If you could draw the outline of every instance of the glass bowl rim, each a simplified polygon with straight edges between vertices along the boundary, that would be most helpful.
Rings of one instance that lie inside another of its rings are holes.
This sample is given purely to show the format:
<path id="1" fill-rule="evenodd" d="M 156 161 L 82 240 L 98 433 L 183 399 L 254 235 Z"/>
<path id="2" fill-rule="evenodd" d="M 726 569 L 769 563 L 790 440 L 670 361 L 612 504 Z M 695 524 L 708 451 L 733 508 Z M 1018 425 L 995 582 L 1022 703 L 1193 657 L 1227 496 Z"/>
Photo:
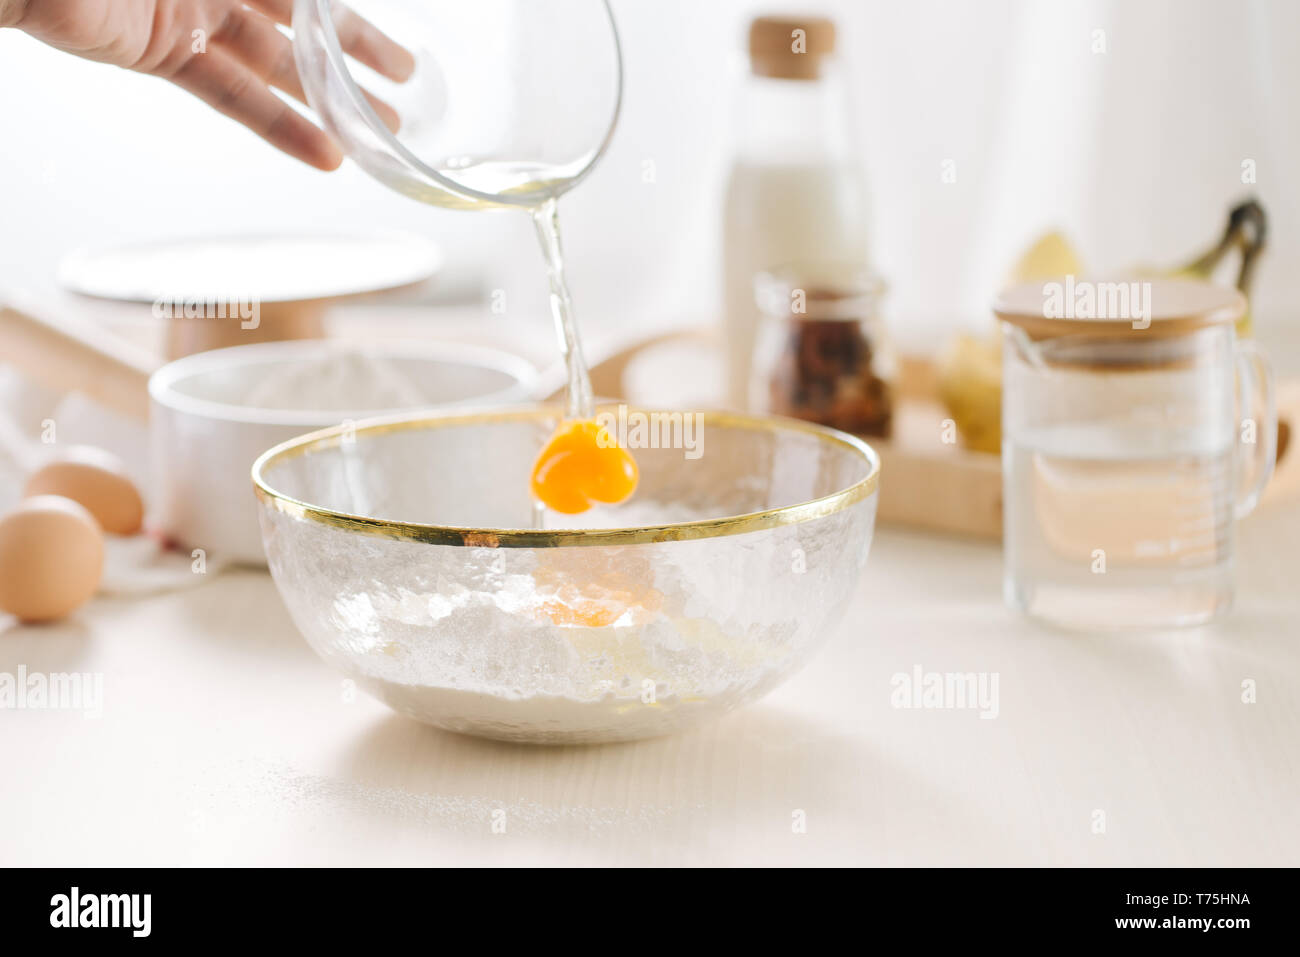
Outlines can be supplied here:
<path id="1" fill-rule="evenodd" d="M 648 526 L 555 529 L 481 528 L 416 523 L 362 516 L 306 503 L 272 488 L 264 475 L 271 467 L 308 452 L 339 447 L 348 436 L 374 435 L 425 428 L 536 420 L 563 421 L 562 407 L 533 405 L 479 412 L 404 413 L 337 425 L 288 440 L 265 451 L 254 463 L 250 474 L 259 503 L 293 518 L 348 531 L 403 541 L 466 547 L 538 548 L 584 546 L 617 546 L 721 537 L 803 523 L 834 514 L 872 495 L 878 489 L 881 466 L 879 455 L 865 442 L 855 436 L 797 419 L 716 411 L 702 411 L 704 424 L 769 432 L 782 431 L 811 435 L 824 445 L 846 449 L 859 455 L 869 467 L 866 475 L 852 484 L 816 499 L 743 514 Z M 687 414 L 680 410 L 625 409 L 646 414 Z"/>

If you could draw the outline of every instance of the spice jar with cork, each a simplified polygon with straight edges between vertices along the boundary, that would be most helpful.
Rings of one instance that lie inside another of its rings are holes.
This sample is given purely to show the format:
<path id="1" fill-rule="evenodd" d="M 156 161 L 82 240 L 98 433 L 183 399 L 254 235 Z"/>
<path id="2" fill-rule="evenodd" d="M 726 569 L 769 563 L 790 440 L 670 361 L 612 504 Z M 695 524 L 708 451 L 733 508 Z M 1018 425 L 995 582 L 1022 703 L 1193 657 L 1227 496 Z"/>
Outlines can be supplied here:
<path id="1" fill-rule="evenodd" d="M 895 366 L 893 351 L 878 310 L 885 284 L 865 266 L 851 263 L 808 263 L 787 266 L 759 274 L 754 285 L 761 321 L 753 361 L 750 402 L 754 410 L 803 419 L 862 436 L 888 437 L 891 431 Z"/>

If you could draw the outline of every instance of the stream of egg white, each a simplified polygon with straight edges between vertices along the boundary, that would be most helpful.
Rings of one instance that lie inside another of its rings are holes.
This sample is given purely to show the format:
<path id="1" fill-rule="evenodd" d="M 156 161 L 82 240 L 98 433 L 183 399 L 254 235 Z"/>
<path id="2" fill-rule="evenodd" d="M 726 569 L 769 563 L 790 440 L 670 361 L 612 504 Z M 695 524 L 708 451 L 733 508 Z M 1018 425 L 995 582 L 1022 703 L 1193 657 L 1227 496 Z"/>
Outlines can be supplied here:
<path id="1" fill-rule="evenodd" d="M 561 353 L 567 372 L 566 403 L 566 419 L 589 420 L 595 417 L 591 382 L 579 339 L 570 295 L 564 271 L 564 261 L 560 235 L 556 199 L 552 198 L 533 210 L 532 215 L 547 268 L 550 287 L 550 301 Z"/>
<path id="2" fill-rule="evenodd" d="M 594 418 L 594 398 L 588 370 L 579 338 L 572 302 L 565 275 L 556 198 L 551 198 L 531 211 L 547 269 L 550 286 L 550 302 L 560 350 L 567 372 L 565 396 L 565 418 L 571 420 L 589 420 Z M 545 528 L 546 508 L 540 501 L 533 500 L 533 522 L 535 528 Z"/>

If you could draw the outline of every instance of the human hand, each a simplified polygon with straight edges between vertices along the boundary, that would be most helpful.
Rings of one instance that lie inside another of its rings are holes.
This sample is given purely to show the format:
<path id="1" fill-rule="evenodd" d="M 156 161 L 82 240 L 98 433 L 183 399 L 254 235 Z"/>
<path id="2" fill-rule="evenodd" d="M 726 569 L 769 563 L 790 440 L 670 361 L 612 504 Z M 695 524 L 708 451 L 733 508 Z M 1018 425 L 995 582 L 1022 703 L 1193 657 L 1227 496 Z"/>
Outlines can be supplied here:
<path id="1" fill-rule="evenodd" d="M 272 86 L 305 103 L 289 40 L 275 25 L 291 22 L 292 0 L 7 0 L 0 0 L 0 27 L 14 26 L 59 50 L 169 80 L 245 126 L 286 153 L 322 170 L 336 169 L 343 159 L 339 147 L 320 129 L 272 92 Z M 405 81 L 415 68 L 412 54 L 361 18 L 347 10 L 335 20 L 343 51 L 392 80 Z M 379 100 L 369 97 L 379 116 L 396 131 L 397 113 Z"/>

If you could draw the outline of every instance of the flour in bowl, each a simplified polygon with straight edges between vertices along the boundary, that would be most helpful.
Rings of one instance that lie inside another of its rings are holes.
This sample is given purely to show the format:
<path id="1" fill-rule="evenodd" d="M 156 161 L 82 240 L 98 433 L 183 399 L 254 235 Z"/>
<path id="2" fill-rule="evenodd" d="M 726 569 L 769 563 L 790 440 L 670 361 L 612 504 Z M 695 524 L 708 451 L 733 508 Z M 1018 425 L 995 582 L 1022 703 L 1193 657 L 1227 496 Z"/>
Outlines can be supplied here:
<path id="1" fill-rule="evenodd" d="M 340 351 L 325 357 L 276 366 L 277 371 L 254 384 L 243 396 L 243 405 L 261 408 L 310 411 L 333 410 L 362 412 L 414 408 L 429 404 L 424 393 L 395 363 L 383 357 L 350 351 Z"/>

